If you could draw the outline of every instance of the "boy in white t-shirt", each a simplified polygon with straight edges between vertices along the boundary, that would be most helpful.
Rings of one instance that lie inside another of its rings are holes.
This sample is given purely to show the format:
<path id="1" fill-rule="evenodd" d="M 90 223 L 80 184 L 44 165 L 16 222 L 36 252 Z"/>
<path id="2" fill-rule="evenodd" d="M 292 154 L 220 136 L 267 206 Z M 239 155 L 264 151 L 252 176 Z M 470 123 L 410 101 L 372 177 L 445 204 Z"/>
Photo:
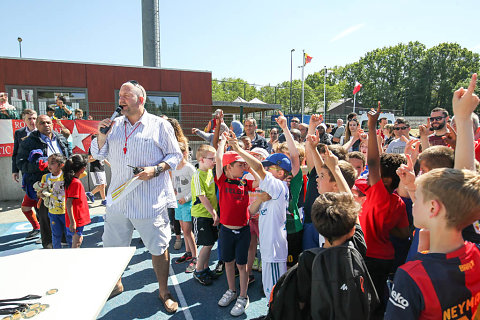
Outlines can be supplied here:
<path id="1" fill-rule="evenodd" d="M 291 170 L 291 163 L 289 159 L 286 155 L 278 153 L 268 156 L 265 161 L 261 162 L 249 153 L 239 147 L 235 135 L 229 139 L 229 144 L 247 163 L 258 175 L 260 179 L 260 183 L 259 187 L 269 195 L 265 197 L 260 197 L 249 207 L 250 213 L 260 212 L 259 225 L 260 250 L 262 259 L 262 281 L 265 294 L 268 298 L 273 287 L 282 274 L 287 271 L 287 261 L 288 251 L 286 225 L 286 216 L 289 200 L 289 190 L 285 179 Z"/>

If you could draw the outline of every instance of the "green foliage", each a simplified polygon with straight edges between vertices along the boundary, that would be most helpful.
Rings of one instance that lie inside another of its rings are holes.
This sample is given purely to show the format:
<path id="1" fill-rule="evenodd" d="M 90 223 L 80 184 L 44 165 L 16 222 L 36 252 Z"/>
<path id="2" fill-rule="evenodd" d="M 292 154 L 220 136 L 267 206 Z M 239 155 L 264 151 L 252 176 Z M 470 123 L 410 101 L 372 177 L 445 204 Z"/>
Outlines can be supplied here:
<path id="1" fill-rule="evenodd" d="M 376 105 L 376 101 L 380 100 L 384 109 L 389 110 L 396 110 L 407 115 L 422 115 L 429 114 L 431 109 L 442 106 L 451 112 L 452 92 L 461 86 L 467 87 L 471 74 L 480 70 L 480 55 L 460 46 L 454 43 L 442 43 L 429 49 L 419 42 L 410 42 L 406 44 L 399 44 L 395 46 L 379 48 L 367 53 L 356 62 L 342 66 L 336 66 L 327 74 L 326 83 L 326 98 L 327 104 L 342 98 L 353 98 L 352 91 L 356 80 L 364 86 L 357 96 L 357 101 L 367 107 Z M 250 100 L 256 97 L 268 103 L 282 104 L 282 109 L 286 112 L 290 112 L 290 81 L 285 81 L 275 86 L 256 87 L 241 79 L 226 78 L 220 81 L 216 80 L 212 81 L 212 90 L 213 100 L 232 101 L 238 97 Z M 325 70 L 323 69 L 305 77 L 305 109 L 308 113 L 323 112 Z M 292 112 L 299 113 L 301 108 L 301 80 L 294 80 L 292 84 Z"/>

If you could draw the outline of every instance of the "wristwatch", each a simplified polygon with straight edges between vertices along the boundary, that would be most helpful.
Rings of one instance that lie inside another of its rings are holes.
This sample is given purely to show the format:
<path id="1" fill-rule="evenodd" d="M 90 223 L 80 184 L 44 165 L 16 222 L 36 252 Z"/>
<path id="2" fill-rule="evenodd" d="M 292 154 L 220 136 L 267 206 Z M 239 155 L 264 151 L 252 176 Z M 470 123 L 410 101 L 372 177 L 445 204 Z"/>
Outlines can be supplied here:
<path id="1" fill-rule="evenodd" d="M 154 177 L 158 177 L 164 170 L 162 166 L 160 166 L 160 164 L 156 166 L 154 170 Z"/>

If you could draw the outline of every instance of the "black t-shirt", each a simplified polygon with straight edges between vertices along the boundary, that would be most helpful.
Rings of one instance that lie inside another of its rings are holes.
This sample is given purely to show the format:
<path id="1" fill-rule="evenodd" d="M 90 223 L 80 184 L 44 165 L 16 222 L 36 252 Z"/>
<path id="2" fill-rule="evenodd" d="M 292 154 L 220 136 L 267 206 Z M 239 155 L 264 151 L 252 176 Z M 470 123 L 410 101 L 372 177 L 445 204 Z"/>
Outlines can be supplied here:
<path id="1" fill-rule="evenodd" d="M 306 194 L 304 204 L 304 223 L 312 223 L 311 216 L 311 209 L 314 202 L 319 195 L 317 187 L 317 181 L 316 183 L 317 175 L 316 170 L 317 169 L 313 168 L 312 169 L 308 174 L 307 176 L 308 178 Z"/>

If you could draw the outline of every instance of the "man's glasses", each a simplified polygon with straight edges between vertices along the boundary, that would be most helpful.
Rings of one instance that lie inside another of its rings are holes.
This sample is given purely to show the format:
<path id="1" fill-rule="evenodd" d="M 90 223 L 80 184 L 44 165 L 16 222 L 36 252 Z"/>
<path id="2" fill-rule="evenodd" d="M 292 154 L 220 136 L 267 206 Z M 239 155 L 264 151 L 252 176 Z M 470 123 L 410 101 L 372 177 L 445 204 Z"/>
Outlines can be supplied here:
<path id="1" fill-rule="evenodd" d="M 447 117 L 444 116 L 439 116 L 435 117 L 429 117 L 430 122 L 436 121 L 440 121 L 445 118 Z"/>
<path id="2" fill-rule="evenodd" d="M 402 127 L 394 127 L 394 130 L 405 130 L 410 127 L 404 126 Z"/>
<path id="3" fill-rule="evenodd" d="M 207 159 L 213 162 L 214 160 L 215 162 L 215 158 L 211 157 L 213 158 L 206 157 L 203 159 Z"/>
<path id="4" fill-rule="evenodd" d="M 300 121 L 298 120 L 291 120 L 291 122 L 296 123 L 300 123 Z"/>
<path id="5" fill-rule="evenodd" d="M 129 83 L 140 89 L 142 93 L 142 97 L 145 97 L 144 92 L 144 88 L 137 82 L 139 81 L 134 80 L 130 80 L 126 82 Z"/>

